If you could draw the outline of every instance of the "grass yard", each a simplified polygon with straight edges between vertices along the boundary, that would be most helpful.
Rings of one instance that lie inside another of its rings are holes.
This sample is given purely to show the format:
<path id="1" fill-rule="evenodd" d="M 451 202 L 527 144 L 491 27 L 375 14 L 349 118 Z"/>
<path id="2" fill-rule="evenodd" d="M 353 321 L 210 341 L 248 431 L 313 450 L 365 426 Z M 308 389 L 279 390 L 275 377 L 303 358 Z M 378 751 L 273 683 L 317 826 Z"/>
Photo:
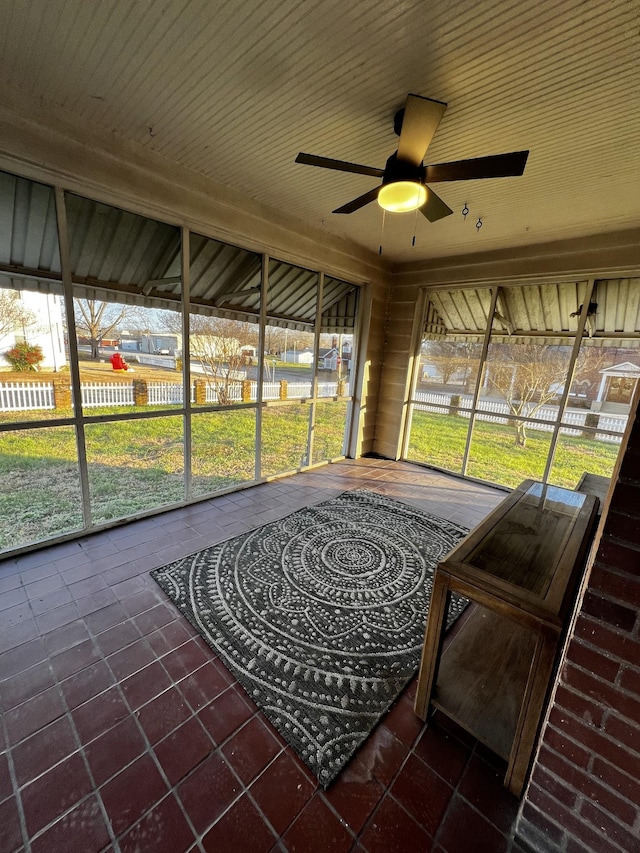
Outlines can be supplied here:
<path id="1" fill-rule="evenodd" d="M 184 443 L 182 415 L 169 415 L 157 418 L 85 423 L 85 440 L 92 519 L 96 525 L 184 500 Z M 0 432 L 0 550 L 6 550 L 84 528 L 84 524 L 74 427 L 53 425 L 24 430 Z M 201 497 L 230 486 L 255 480 L 255 408 L 247 408 L 215 412 L 194 412 L 192 416 L 192 496 Z M 306 465 L 310 405 L 302 403 L 263 408 L 262 454 L 262 476 L 274 476 Z M 323 401 L 319 403 L 314 438 L 314 462 L 341 455 L 348 402 Z M 72 414 L 57 412 L 58 417 Z"/>
<path id="2" fill-rule="evenodd" d="M 526 478 L 540 479 L 543 475 L 550 444 L 551 433 L 528 429 L 526 447 L 516 447 L 514 430 L 507 425 L 484 422 L 476 422 L 471 443 L 467 475 L 508 487 L 515 487 Z M 410 460 L 431 464 L 458 473 L 461 469 L 469 422 L 467 418 L 436 413 L 416 411 L 413 416 L 408 455 Z M 619 444 L 574 435 L 560 435 L 550 479 L 552 484 L 574 489 L 584 471 L 610 478 L 619 450 Z"/>

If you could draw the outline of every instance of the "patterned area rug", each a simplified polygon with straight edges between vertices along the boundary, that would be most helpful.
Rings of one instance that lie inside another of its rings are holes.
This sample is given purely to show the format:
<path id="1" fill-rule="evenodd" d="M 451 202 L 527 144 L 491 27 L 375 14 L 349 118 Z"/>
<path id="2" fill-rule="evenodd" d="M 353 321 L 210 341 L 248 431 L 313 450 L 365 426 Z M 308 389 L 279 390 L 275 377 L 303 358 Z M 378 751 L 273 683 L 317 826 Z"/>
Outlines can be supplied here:
<path id="1" fill-rule="evenodd" d="M 334 779 L 417 670 L 419 661 L 435 565 L 468 531 L 442 519 L 418 511 L 389 497 L 358 489 L 226 541 L 152 572 L 152 576 L 233 672 L 248 693 L 326 788 Z M 450 622 L 454 621 L 468 602 L 457 598 L 450 607 Z"/>

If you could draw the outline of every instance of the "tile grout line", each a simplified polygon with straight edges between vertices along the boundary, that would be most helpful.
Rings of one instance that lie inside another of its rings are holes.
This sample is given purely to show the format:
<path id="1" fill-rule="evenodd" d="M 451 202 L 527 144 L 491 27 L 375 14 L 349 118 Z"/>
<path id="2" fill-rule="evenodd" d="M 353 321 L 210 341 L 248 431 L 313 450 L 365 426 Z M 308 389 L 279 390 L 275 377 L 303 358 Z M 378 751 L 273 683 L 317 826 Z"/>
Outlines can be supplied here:
<path id="1" fill-rule="evenodd" d="M 250 782 L 248 786 L 245 785 L 239 777 L 237 772 L 233 766 L 229 763 L 224 755 L 221 751 L 221 747 L 231 739 L 234 735 L 248 724 L 250 720 L 256 718 L 261 719 L 262 717 L 259 710 L 253 712 L 252 716 L 241 725 L 239 729 L 234 730 L 226 739 L 219 744 L 214 746 L 214 747 L 208 754 L 210 755 L 217 750 L 221 757 L 229 767 L 235 777 L 239 780 L 242 790 L 238 797 L 232 801 L 230 805 L 217 819 L 213 826 L 233 807 L 244 793 L 247 793 L 249 800 L 256 809 L 264 823 L 269 826 L 269 829 L 276 839 L 275 846 L 276 848 L 280 843 L 285 844 L 281 841 L 283 836 L 279 836 L 266 818 L 266 817 L 254 799 L 250 789 L 253 784 L 286 750 L 288 746 L 281 747 L 276 755 L 268 762 L 255 779 Z M 385 482 L 383 476 L 383 472 L 377 472 L 375 478 L 368 476 L 362 476 L 358 478 L 355 478 L 353 483 L 347 482 L 345 478 L 340 479 L 338 475 L 335 476 L 336 481 L 335 486 L 332 486 L 330 482 L 327 486 L 327 481 L 324 481 L 323 488 L 329 497 L 332 495 L 334 490 L 338 490 L 339 492 L 348 491 L 352 488 L 368 488 L 374 491 L 386 486 L 388 490 L 387 492 L 381 492 L 391 494 L 395 488 L 397 490 L 398 485 L 406 489 L 409 485 L 401 483 L 401 477 L 395 480 L 391 478 Z M 390 794 L 390 790 L 395 780 L 408 760 L 410 755 L 415 754 L 414 750 L 419 737 L 421 736 L 423 729 L 416 737 L 413 743 L 409 748 L 409 750 L 398 769 L 390 781 L 389 785 L 383 785 L 383 793 L 379 801 L 374 808 L 358 834 L 355 834 L 353 830 L 347 824 L 343 823 L 343 820 L 340 815 L 327 799 L 324 793 L 317 786 L 312 795 L 312 797 L 318 795 L 331 811 L 340 821 L 342 825 L 346 825 L 351 835 L 353 835 L 355 839 L 352 846 L 357 846 L 357 839 L 361 837 L 363 833 L 380 806 L 380 802 L 384 799 L 385 795 L 390 796 L 396 802 L 398 802 L 392 794 Z M 296 496 L 296 492 L 303 492 L 311 488 L 313 477 L 308 477 L 309 485 L 302 485 L 296 490 L 291 490 L 291 494 L 284 494 L 285 489 L 282 489 L 282 496 L 283 500 L 280 505 L 284 507 L 285 514 L 289 514 L 299 508 L 303 508 L 310 505 L 310 498 L 308 494 L 300 494 Z M 190 642 L 195 638 L 189 637 L 177 646 L 164 653 L 161 655 L 151 646 L 152 650 L 154 653 L 154 661 L 160 662 L 163 669 L 169 677 L 172 686 L 174 686 L 179 690 L 180 681 L 174 681 L 172 677 L 169 675 L 168 671 L 162 661 L 162 658 L 171 652 Z M 159 802 L 163 802 L 169 794 L 173 792 L 175 797 L 178 801 L 184 813 L 184 810 L 180 798 L 177 796 L 176 791 L 177 786 L 170 787 L 163 772 L 161 766 L 159 769 L 163 779 L 167 785 L 167 794 Z M 115 674 L 108 663 L 107 657 L 103 653 L 101 648 L 97 648 L 100 654 L 100 659 L 107 662 L 109 669 L 113 674 L 116 679 L 116 686 L 120 691 L 122 696 L 121 685 L 121 681 Z M 118 583 L 123 583 L 136 577 L 140 577 L 149 570 L 136 565 L 136 561 L 133 559 L 133 565 L 138 569 L 138 573 L 128 578 L 123 579 Z M 142 736 L 146 745 L 146 753 L 153 752 L 153 748 L 151 747 L 147 737 L 136 719 L 138 730 L 142 731 Z M 135 625 L 134 620 L 143 613 L 147 612 L 157 606 L 157 603 L 144 610 L 134 616 L 130 616 L 127 612 L 127 618 L 131 623 Z M 125 830 L 123 834 L 125 834 L 130 831 L 132 827 L 137 825 L 157 804 L 156 802 L 149 810 L 144 812 L 143 816 L 138 819 L 135 824 L 133 824 Z M 91 629 L 87 629 L 89 636 L 94 644 L 97 644 L 97 637 L 101 633 L 105 631 L 96 633 Z M 64 694 L 62 697 L 67 708 L 67 714 L 70 718 L 73 726 L 74 737 L 79 737 L 68 709 L 68 705 L 64 696 Z M 116 649 L 112 654 L 119 652 L 139 641 L 134 639 L 131 643 L 127 644 L 120 649 Z M 123 696 L 123 700 L 130 711 L 130 716 L 135 716 L 135 712 L 131 712 L 129 702 L 127 698 Z M 250 512 L 251 508 L 249 505 L 245 507 L 240 507 L 239 509 L 241 513 L 245 513 Z M 187 815 L 185 814 L 188 824 L 192 830 L 195 839 L 199 837 L 195 832 Z M 102 807 L 104 807 L 98 790 L 94 786 L 94 790 Z M 234 687 L 237 682 L 228 685 L 222 692 L 223 694 L 228 691 L 229 687 Z M 144 639 L 149 645 L 148 634 L 144 634 L 138 639 Z M 191 703 L 187 700 L 182 691 L 180 691 L 188 707 L 191 707 Z M 264 507 L 265 503 L 263 494 L 261 496 L 262 500 L 260 502 L 259 506 Z M 301 813 L 299 811 L 287 829 L 292 825 Z M 198 718 L 198 714 L 192 709 L 192 717 Z M 151 756 L 157 766 L 159 762 L 155 758 L 155 753 Z M 122 600 L 118 595 L 117 597 L 117 604 L 121 604 Z M 104 630 L 111 630 L 118 625 L 113 625 Z M 164 626 L 160 626 L 153 631 L 161 631 Z M 65 581 L 64 585 L 67 589 L 71 584 Z M 81 615 L 78 620 L 84 624 L 84 619 Z M 200 766 L 200 762 L 196 767 L 192 768 L 190 772 L 194 772 L 196 768 Z M 80 643 L 73 643 L 68 649 L 72 648 Z M 201 845 L 201 840 L 193 843 L 199 846 Z M 193 675 L 198 670 L 194 670 L 193 673 L 188 673 L 185 678 L 189 675 Z M 209 827 L 202 836 L 203 837 L 209 831 L 211 827 Z M 95 781 L 92 775 L 89 776 L 95 785 Z M 167 624 L 172 624 L 172 622 L 176 622 L 179 620 L 175 619 Z M 406 810 L 404 807 L 400 802 L 400 806 L 405 812 Z M 107 824 L 111 829 L 110 824 L 107 815 Z M 105 587 L 110 589 L 114 585 L 112 584 Z M 77 603 L 77 599 L 73 595 L 73 601 Z M 14 789 L 17 793 L 17 789 L 15 786 L 15 778 L 14 780 Z M 470 759 L 468 757 L 465 766 L 466 767 Z M 328 499 L 324 495 L 321 499 L 322 500 Z M 56 684 L 61 684 L 56 677 Z M 418 496 L 412 496 L 412 497 L 416 501 Z M 86 764 L 86 756 L 82 755 Z M 215 498 L 210 500 L 213 505 Z M 98 572 L 98 576 L 105 571 L 104 569 L 102 572 Z M 74 584 L 82 581 L 75 580 Z M 455 795 L 457 787 L 453 789 Z M 438 830 L 442 827 L 442 821 L 438 829 Z M 260 488 L 260 486 L 255 486 L 255 488 Z M 158 697 L 153 697 L 151 701 Z M 122 767 L 121 769 L 117 772 L 122 772 Z M 193 850 L 193 845 L 189 848 Z M 32 611 L 31 602 L 30 604 L 30 608 Z M 188 778 L 189 773 L 187 776 L 182 778 Z M 140 557 L 137 559 L 145 559 Z M 52 658 L 50 654 L 48 658 Z M 346 485 L 350 488 L 345 488 Z M 140 671 L 139 669 L 134 672 Z M 210 544 L 216 544 L 215 542 Z M 204 667 L 206 664 L 202 664 Z M 140 668 L 144 670 L 144 667 Z M 97 697 L 91 697 L 92 699 Z M 171 730 L 175 732 L 175 729 Z M 130 673 L 131 675 L 135 673 Z M 89 596 L 91 596 L 90 592 Z M 83 751 L 84 747 L 82 747 Z M 128 766 L 130 766 L 131 762 Z M 181 778 L 180 782 L 182 782 Z M 450 806 L 451 800 L 449 804 Z"/>
<path id="2" fill-rule="evenodd" d="M 4 711 L 0 716 L 4 740 L 7 746 L 6 751 L 8 767 L 17 809 L 19 820 L 22 839 L 26 853 L 30 853 L 31 849 L 31 841 L 28 834 L 26 824 L 26 818 L 24 812 L 20 787 L 18 786 L 13 757 L 13 747 L 8 736 Z"/>
<path id="3" fill-rule="evenodd" d="M 66 710 L 65 715 L 68 719 L 77 748 L 92 786 L 92 790 L 85 797 L 73 804 L 63 815 L 59 815 L 45 827 L 33 836 L 34 839 L 43 834 L 49 828 L 53 826 L 66 814 L 70 812 L 81 803 L 87 800 L 93 795 L 95 795 L 104 822 L 112 844 L 115 844 L 115 851 L 119 852 L 120 848 L 116 841 L 107 812 L 87 758 L 81 740 L 71 713 L 68 702 L 56 673 L 52 669 L 53 675 L 64 706 Z"/>

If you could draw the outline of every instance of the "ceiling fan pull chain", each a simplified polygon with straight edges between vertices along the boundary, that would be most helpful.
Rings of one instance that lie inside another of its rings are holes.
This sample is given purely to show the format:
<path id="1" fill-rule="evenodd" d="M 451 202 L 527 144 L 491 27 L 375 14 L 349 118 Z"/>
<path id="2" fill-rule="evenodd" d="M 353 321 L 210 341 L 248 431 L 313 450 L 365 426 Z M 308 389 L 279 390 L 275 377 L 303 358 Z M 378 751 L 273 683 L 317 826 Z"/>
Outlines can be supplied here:
<path id="1" fill-rule="evenodd" d="M 379 250 L 379 254 L 381 257 L 382 253 L 382 246 L 384 230 L 386 213 L 386 211 L 383 207 L 382 212 L 382 220 L 380 240 Z"/>
<path id="2" fill-rule="evenodd" d="M 416 244 L 416 240 L 417 220 L 418 208 L 416 208 L 414 220 L 414 231 L 411 244 L 413 249 L 413 246 L 414 248 Z"/>

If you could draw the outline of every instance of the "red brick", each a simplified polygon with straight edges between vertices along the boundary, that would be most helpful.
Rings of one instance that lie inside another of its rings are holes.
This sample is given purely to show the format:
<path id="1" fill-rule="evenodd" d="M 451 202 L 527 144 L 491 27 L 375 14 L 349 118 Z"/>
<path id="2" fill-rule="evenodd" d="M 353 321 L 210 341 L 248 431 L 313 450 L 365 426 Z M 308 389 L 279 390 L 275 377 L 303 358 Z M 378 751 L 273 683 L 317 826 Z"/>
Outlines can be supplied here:
<path id="1" fill-rule="evenodd" d="M 564 826 L 564 821 L 567 810 L 563 805 L 550 796 L 541 788 L 537 785 L 531 784 L 528 789 L 527 800 L 534 805 L 549 818 Z"/>
<path id="2" fill-rule="evenodd" d="M 587 590 L 583 603 L 582 611 L 602 621 L 622 630 L 630 632 L 633 630 L 635 624 L 637 612 L 631 608 L 608 600 L 597 594 Z"/>
<path id="3" fill-rule="evenodd" d="M 539 763 L 556 776 L 564 781 L 579 793 L 598 804 L 610 814 L 615 815 L 629 825 L 633 825 L 637 815 L 636 806 L 626 801 L 605 787 L 591 773 L 587 773 L 567 763 L 559 756 L 544 747 L 539 754 Z M 536 778 L 537 768 L 534 772 L 534 778 Z"/>
<path id="4" fill-rule="evenodd" d="M 591 645 L 606 651 L 611 655 L 633 664 L 637 664 L 640 659 L 640 644 L 632 638 L 619 633 L 613 630 L 599 622 L 581 615 L 578 620 L 576 628 L 575 635 Z"/>
<path id="5" fill-rule="evenodd" d="M 620 680 L 620 686 L 626 690 L 640 696 L 640 671 L 628 668 L 624 668 Z"/>
<path id="6" fill-rule="evenodd" d="M 634 484 L 618 481 L 612 499 L 611 506 L 617 511 L 628 512 L 628 508 L 636 506 L 640 498 L 640 487 Z M 633 460 L 633 456 L 626 460 L 628 466 L 635 467 Z M 625 471 L 624 476 L 629 478 L 630 472 Z M 640 472 L 636 470 L 632 473 L 638 475 Z"/>
<path id="7" fill-rule="evenodd" d="M 638 838 L 637 834 L 630 832 L 613 817 L 609 815 L 592 803 L 584 800 L 581 809 L 581 814 L 585 816 L 595 828 L 605 832 L 608 838 L 612 839 L 624 850 L 631 851 L 638 848 Z"/>
<path id="8" fill-rule="evenodd" d="M 576 802 L 576 793 L 565 784 L 545 771 L 539 764 L 536 768 L 533 779 L 533 783 L 538 785 L 547 795 L 553 797 L 553 799 L 570 809 L 574 807 Z"/>
<path id="9" fill-rule="evenodd" d="M 629 514 L 620 512 L 610 512 L 607 517 L 606 530 L 607 535 L 635 545 L 640 545 L 640 524 L 637 517 L 631 517 Z"/>
<path id="10" fill-rule="evenodd" d="M 572 838 L 569 838 L 567 844 L 566 849 L 566 853 L 586 853 L 586 849 L 583 843 Z"/>
<path id="11" fill-rule="evenodd" d="M 584 817 L 566 808 L 539 789 L 534 789 L 533 785 L 529 790 L 528 800 L 530 800 L 545 814 L 556 820 L 564 829 L 565 833 L 572 836 L 577 840 L 582 841 L 585 845 L 598 853 L 620 853 L 620 849 L 617 845 L 613 845 L 602 835 L 591 827 Z"/>
<path id="12" fill-rule="evenodd" d="M 640 723 L 632 723 L 621 719 L 615 715 L 610 715 L 607 720 L 605 730 L 608 735 L 636 752 L 640 753 Z M 637 763 L 640 768 L 640 756 Z"/>
<path id="13" fill-rule="evenodd" d="M 534 807 L 529 801 L 526 801 L 523 807 L 522 816 L 533 825 L 532 826 L 542 832 L 546 838 L 560 846 L 560 843 L 564 836 L 563 830 L 545 817 L 538 808 Z"/>
<path id="14" fill-rule="evenodd" d="M 610 599 L 615 599 L 624 604 L 633 606 L 636 610 L 640 608 L 640 577 L 634 577 L 629 574 L 610 570 L 597 564 L 590 575 L 589 588 L 598 591 Z M 623 564 L 609 561 L 608 566 L 621 569 Z M 640 564 L 640 552 L 634 550 L 636 566 Z"/>
<path id="15" fill-rule="evenodd" d="M 634 775 L 637 771 L 637 756 L 630 755 L 628 749 L 621 747 L 613 741 L 602 734 L 596 729 L 587 727 L 575 719 L 570 721 L 556 717 L 556 708 L 550 714 L 550 724 L 565 729 L 572 738 L 580 742 L 583 747 L 588 751 L 603 758 L 625 772 Z"/>
<path id="16" fill-rule="evenodd" d="M 616 711 L 621 715 L 636 720 L 640 719 L 640 701 L 632 696 L 624 694 L 616 687 L 591 676 L 583 671 L 569 665 L 564 668 L 564 681 L 576 690 L 606 707 Z"/>
<path id="17" fill-rule="evenodd" d="M 622 460 L 621 467 L 621 474 L 626 478 L 634 478 L 635 472 L 635 479 L 640 479 L 640 439 L 638 435 L 640 428 L 640 418 L 636 412 L 636 419 L 629 440 L 626 452 Z"/>
<path id="18" fill-rule="evenodd" d="M 635 804 L 640 803 L 640 782 L 636 777 L 632 777 L 613 766 L 599 757 L 595 757 L 593 765 L 592 774 L 600 779 L 609 787 L 619 792 L 621 795 Z"/>
<path id="19" fill-rule="evenodd" d="M 619 669 L 619 662 L 586 646 L 581 642 L 574 639 L 571 643 L 567 655 L 567 659 L 576 665 L 599 677 L 611 682 L 615 682 Z"/>
<path id="20" fill-rule="evenodd" d="M 591 758 L 591 754 L 586 749 L 567 738 L 564 733 L 551 727 L 547 727 L 544 732 L 544 744 L 555 750 L 573 764 L 583 768 L 587 767 Z"/>
<path id="21" fill-rule="evenodd" d="M 556 705 L 568 711 L 583 720 L 585 723 L 601 728 L 605 709 L 602 706 L 595 703 L 568 688 L 564 685 L 560 685 L 556 691 L 555 700 Z"/>

